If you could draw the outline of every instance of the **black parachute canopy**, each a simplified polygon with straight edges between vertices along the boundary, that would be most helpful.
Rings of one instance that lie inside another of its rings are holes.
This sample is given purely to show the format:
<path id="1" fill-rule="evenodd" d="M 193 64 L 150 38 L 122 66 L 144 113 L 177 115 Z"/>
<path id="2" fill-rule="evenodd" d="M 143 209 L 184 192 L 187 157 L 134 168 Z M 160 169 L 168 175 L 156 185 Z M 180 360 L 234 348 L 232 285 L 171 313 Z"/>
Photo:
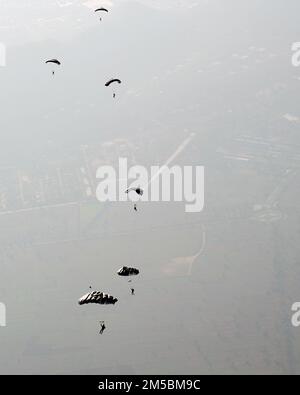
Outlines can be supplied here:
<path id="1" fill-rule="evenodd" d="M 134 188 L 130 188 L 125 191 L 126 194 L 127 192 L 127 194 L 131 191 L 135 191 L 138 195 L 142 196 L 144 192 L 142 188 L 138 187 L 136 188 L 132 187 Z"/>
<path id="2" fill-rule="evenodd" d="M 118 299 L 108 294 L 98 291 L 93 291 L 82 296 L 78 301 L 79 305 L 87 304 L 92 303 L 105 305 L 106 304 L 115 304 L 118 300 Z"/>
<path id="3" fill-rule="evenodd" d="M 61 62 L 59 60 L 55 59 L 49 59 L 51 60 L 48 60 L 44 63 L 48 64 L 46 63 L 53 63 L 59 65 L 61 65 Z"/>
<path id="4" fill-rule="evenodd" d="M 108 81 L 105 83 L 106 88 L 107 87 L 111 85 L 111 84 L 116 82 L 120 84 L 121 84 L 121 80 L 119 79 L 112 79 Z"/>
<path id="5" fill-rule="evenodd" d="M 102 7 L 100 8 L 98 8 L 94 11 L 97 12 L 102 11 L 109 12 L 106 8 Z"/>
<path id="6" fill-rule="evenodd" d="M 130 276 L 137 275 L 139 274 L 139 270 L 138 269 L 124 266 L 122 268 L 117 271 L 118 275 L 123 276 Z"/>

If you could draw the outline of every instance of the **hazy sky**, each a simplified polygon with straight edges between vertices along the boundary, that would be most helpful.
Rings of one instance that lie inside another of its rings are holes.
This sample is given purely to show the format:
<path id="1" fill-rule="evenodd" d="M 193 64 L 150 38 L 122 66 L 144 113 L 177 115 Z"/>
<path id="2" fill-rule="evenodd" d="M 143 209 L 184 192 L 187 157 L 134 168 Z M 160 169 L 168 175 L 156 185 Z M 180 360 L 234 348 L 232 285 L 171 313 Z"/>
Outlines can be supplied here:
<path id="1" fill-rule="evenodd" d="M 122 153 L 141 165 L 164 164 L 193 132 L 196 136 L 175 159 L 177 165 L 205 165 L 205 207 L 203 213 L 186 214 L 181 203 L 150 203 L 141 206 L 136 216 L 130 204 L 97 205 L 81 203 L 1 215 L 0 258 L 0 302 L 7 303 L 7 328 L 0 328 L 0 373 L 164 373 L 169 374 L 208 373 L 299 373 L 299 330 L 290 326 L 290 307 L 299 297 L 299 145 L 299 109 L 300 69 L 291 65 L 291 44 L 300 40 L 299 1 L 295 0 L 152 0 L 129 1 L 31 0 L 0 0 L 0 40 L 6 47 L 6 67 L 0 67 L 0 196 L 10 196 L 13 177 L 38 172 L 41 183 L 51 182 L 53 172 L 77 161 L 74 152 L 93 152 L 95 162 L 114 163 Z M 91 286 L 119 297 L 115 308 L 103 310 L 97 306 L 78 307 L 77 301 Z M 139 267 L 142 276 L 135 281 L 136 295 L 131 297 L 128 282 L 116 277 L 116 271 L 124 264 Z M 119 77 L 123 84 L 117 87 L 115 101 L 104 83 L 112 77 Z M 52 77 L 52 69 L 44 61 L 56 57 L 63 63 Z M 111 11 L 100 20 L 93 9 L 104 5 Z M 100 319 L 107 320 L 107 330 L 102 337 L 97 334 Z"/>

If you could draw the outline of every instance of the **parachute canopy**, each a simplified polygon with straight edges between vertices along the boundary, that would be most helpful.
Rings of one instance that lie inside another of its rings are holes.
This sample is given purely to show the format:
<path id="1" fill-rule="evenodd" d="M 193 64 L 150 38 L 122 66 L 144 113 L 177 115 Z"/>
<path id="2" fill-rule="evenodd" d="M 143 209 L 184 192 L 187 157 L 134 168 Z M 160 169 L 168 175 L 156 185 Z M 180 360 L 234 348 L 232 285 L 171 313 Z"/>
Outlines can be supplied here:
<path id="1" fill-rule="evenodd" d="M 96 12 L 103 11 L 108 12 L 108 10 L 106 8 L 102 7 L 100 8 L 98 8 L 94 11 Z"/>
<path id="2" fill-rule="evenodd" d="M 118 299 L 108 294 L 98 291 L 94 291 L 89 293 L 88 293 L 81 297 L 78 302 L 79 304 L 80 305 L 92 303 L 101 304 L 115 304 L 118 300 Z"/>
<path id="3" fill-rule="evenodd" d="M 55 59 L 49 59 L 51 60 L 48 60 L 44 63 L 48 64 L 46 63 L 53 63 L 59 65 L 61 65 L 61 62 L 59 60 Z"/>
<path id="4" fill-rule="evenodd" d="M 139 274 L 139 270 L 138 269 L 124 266 L 122 268 L 117 271 L 118 275 L 123 276 L 130 276 L 137 275 Z"/>
<path id="5" fill-rule="evenodd" d="M 107 87 L 109 86 L 113 83 L 117 83 L 116 82 L 120 84 L 121 84 L 121 80 L 119 79 L 112 79 L 108 81 L 105 83 L 106 88 Z"/>
<path id="6" fill-rule="evenodd" d="M 130 188 L 125 191 L 126 194 L 127 192 L 127 194 L 131 191 L 135 191 L 138 195 L 142 196 L 144 192 L 140 187 L 136 187 L 138 188 Z"/>

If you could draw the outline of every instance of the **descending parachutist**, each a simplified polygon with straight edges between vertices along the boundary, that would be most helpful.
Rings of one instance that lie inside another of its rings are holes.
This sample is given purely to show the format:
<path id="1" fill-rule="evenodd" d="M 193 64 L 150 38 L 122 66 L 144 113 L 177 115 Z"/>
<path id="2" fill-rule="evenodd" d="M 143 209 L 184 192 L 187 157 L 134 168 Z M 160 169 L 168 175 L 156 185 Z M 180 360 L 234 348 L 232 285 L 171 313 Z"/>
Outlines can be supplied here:
<path id="1" fill-rule="evenodd" d="M 138 209 L 137 211 L 137 206 L 138 205 L 134 204 L 134 209 L 137 213 Z"/>
<path id="2" fill-rule="evenodd" d="M 99 332 L 100 335 L 101 333 L 101 336 L 106 328 L 104 321 L 102 322 L 101 323 L 101 328 Z"/>
<path id="3" fill-rule="evenodd" d="M 123 82 L 120 79 L 114 78 L 110 80 L 105 83 L 105 86 L 108 87 L 112 84 L 115 83 L 121 84 Z M 115 92 L 114 94 L 113 92 L 113 98 L 117 97 L 116 96 Z"/>
<path id="4" fill-rule="evenodd" d="M 135 292 L 134 288 L 131 288 L 131 294 L 134 295 L 135 295 Z"/>
<path id="5" fill-rule="evenodd" d="M 48 60 L 44 63 L 49 64 L 47 63 L 52 64 L 54 64 L 58 66 L 62 65 L 61 64 L 61 62 L 59 60 L 55 59 L 51 59 L 49 60 Z M 52 74 L 54 77 L 55 72 L 56 71 L 52 70 Z"/>

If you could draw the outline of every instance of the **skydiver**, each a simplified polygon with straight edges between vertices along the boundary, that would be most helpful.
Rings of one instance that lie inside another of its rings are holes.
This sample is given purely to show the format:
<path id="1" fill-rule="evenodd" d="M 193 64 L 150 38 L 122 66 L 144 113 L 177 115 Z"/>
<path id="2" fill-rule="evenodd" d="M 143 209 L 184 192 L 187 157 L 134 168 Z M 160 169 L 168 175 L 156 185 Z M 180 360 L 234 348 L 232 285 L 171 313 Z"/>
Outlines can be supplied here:
<path id="1" fill-rule="evenodd" d="M 102 324 L 101 322 L 101 328 L 99 332 L 100 335 L 101 333 L 101 336 L 106 328 L 104 321 Z"/>
<path id="2" fill-rule="evenodd" d="M 117 97 L 116 96 L 115 92 L 114 94 L 113 92 L 113 98 Z"/>
<path id="3" fill-rule="evenodd" d="M 138 209 L 137 211 L 137 206 L 138 205 L 134 204 L 134 209 L 137 213 Z"/>
<path id="4" fill-rule="evenodd" d="M 135 291 L 134 288 L 131 288 L 131 295 L 135 295 Z"/>
<path id="5" fill-rule="evenodd" d="M 52 71 L 52 75 L 54 76 L 55 75 L 55 71 Z"/>

